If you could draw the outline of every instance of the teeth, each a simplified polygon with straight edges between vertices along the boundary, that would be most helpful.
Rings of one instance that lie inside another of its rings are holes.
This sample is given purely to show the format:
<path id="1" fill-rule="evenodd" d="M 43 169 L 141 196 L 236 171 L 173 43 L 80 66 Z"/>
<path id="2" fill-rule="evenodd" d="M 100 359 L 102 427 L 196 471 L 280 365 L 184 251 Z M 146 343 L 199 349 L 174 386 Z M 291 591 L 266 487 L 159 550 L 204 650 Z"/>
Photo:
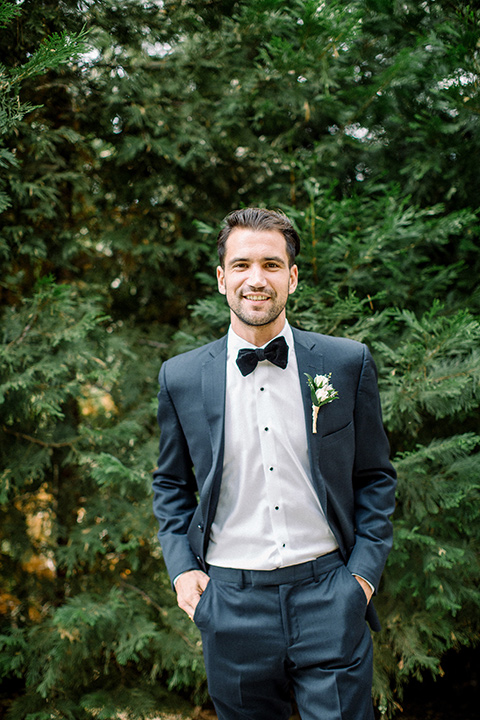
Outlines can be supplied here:
<path id="1" fill-rule="evenodd" d="M 268 296 L 260 295 L 245 295 L 246 299 L 257 301 L 260 300 L 260 301 L 268 299 Z"/>

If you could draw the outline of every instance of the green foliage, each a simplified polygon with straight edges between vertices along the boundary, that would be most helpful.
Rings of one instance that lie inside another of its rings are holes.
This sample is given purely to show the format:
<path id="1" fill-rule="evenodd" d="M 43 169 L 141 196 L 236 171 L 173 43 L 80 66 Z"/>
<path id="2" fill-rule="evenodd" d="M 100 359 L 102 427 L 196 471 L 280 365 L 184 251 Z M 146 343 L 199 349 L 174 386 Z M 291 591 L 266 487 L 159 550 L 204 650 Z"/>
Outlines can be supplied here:
<path id="1" fill-rule="evenodd" d="M 44 39 L 41 44 L 23 65 L 9 68 L 0 62 L 0 79 L 1 83 L 0 100 L 0 134 L 7 133 L 13 129 L 26 115 L 39 107 L 28 102 L 22 103 L 19 96 L 22 85 L 28 80 L 44 73 L 48 70 L 57 68 L 86 50 L 86 33 L 81 31 L 71 36 L 65 31 L 60 33 L 55 33 Z M 20 15 L 21 8 L 4 1 L 0 4 L 0 28 L 8 27 L 9 22 Z"/>
<path id="2" fill-rule="evenodd" d="M 0 421 L 0 697 L 12 720 L 48 720 L 55 714 L 73 718 L 147 717 L 207 697 L 198 632 L 178 608 L 164 569 L 150 506 L 150 478 L 157 451 L 155 416 L 158 369 L 163 359 L 224 334 L 230 316 L 214 280 L 216 226 L 229 209 L 254 204 L 283 209 L 295 221 L 301 237 L 300 285 L 289 303 L 289 321 L 306 329 L 367 341 L 377 361 L 385 420 L 399 477 L 394 544 L 377 602 L 384 628 L 376 638 L 374 696 L 383 716 L 392 716 L 409 678 L 441 673 L 442 656 L 451 648 L 478 646 L 480 623 L 478 494 L 480 361 L 478 204 L 480 136 L 478 81 L 478 10 L 469 2 L 436 2 L 224 0 L 211 2 L 76 0 L 12 3 L 0 0 L 0 264 L 1 270 Z"/>
<path id="3" fill-rule="evenodd" d="M 401 348 L 387 348 L 383 342 L 376 345 L 388 360 L 391 367 L 389 383 L 383 395 L 385 420 L 392 431 L 407 432 L 415 437 L 421 433 L 426 417 L 431 417 L 432 422 L 447 418 L 452 425 L 467 416 L 478 407 L 480 396 L 480 355 L 479 351 L 480 325 L 467 310 L 460 310 L 456 313 L 446 316 L 440 303 L 434 302 L 431 309 L 420 318 L 406 310 L 396 313 L 396 324 L 404 340 Z"/>
<path id="4" fill-rule="evenodd" d="M 183 645 L 189 647 L 191 655 L 199 662 L 201 650 L 190 632 L 180 629 L 176 612 L 160 607 L 152 599 L 129 583 L 124 583 L 121 588 L 111 590 L 103 595 L 83 593 L 65 601 L 64 605 L 30 632 L 29 643 L 25 645 L 21 636 L 12 635 L 0 636 L 0 658 L 5 660 L 5 671 L 19 675 L 18 659 L 22 665 L 30 691 L 15 705 L 19 714 L 48 713 L 53 700 L 58 712 L 69 718 L 86 718 L 101 712 L 104 717 L 113 717 L 122 711 L 130 717 L 145 717 L 154 713 L 159 704 L 168 703 L 165 685 L 162 680 L 166 671 L 176 675 L 176 688 L 195 685 L 195 659 L 190 660 L 188 668 L 179 656 L 178 648 Z M 17 662 L 8 665 L 14 649 Z M 138 679 L 143 676 L 142 689 L 137 688 Z M 127 672 L 131 666 L 136 666 L 136 673 Z M 175 635 L 180 637 L 181 643 L 174 643 Z M 38 662 L 43 657 L 45 662 Z"/>
<path id="5" fill-rule="evenodd" d="M 155 451 L 153 416 L 150 406 L 122 392 L 123 382 L 135 385 L 137 356 L 117 346 L 107 319 L 98 313 L 99 298 L 81 297 L 76 289 L 47 280 L 40 282 L 31 299 L 5 312 L 0 361 L 2 424 L 0 431 L 1 482 L 0 539 L 2 563 L 2 603 L 11 608 L 12 635 L 6 622 L 0 626 L 0 664 L 4 678 L 22 678 L 27 689 L 13 705 L 13 717 L 47 712 L 52 704 L 67 717 L 90 717 L 100 701 L 104 712 L 135 711 L 136 717 L 151 714 L 158 705 L 168 705 L 165 691 L 187 689 L 199 698 L 204 698 L 204 675 L 198 638 L 175 607 L 169 584 L 162 571 L 150 507 L 151 458 Z M 123 419 L 117 419 L 122 402 L 129 406 Z M 147 686 L 139 695 L 138 683 L 145 676 Z"/>

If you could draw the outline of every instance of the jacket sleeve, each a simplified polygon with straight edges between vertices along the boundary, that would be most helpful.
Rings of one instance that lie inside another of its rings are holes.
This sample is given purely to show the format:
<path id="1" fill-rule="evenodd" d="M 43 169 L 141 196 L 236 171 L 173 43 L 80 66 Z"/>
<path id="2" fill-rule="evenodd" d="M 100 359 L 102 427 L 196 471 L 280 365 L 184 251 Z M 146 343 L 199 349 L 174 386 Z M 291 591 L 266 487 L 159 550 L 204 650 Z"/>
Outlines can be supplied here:
<path id="1" fill-rule="evenodd" d="M 196 493 L 197 489 L 188 445 L 169 390 L 167 378 L 169 367 L 169 360 L 162 365 L 159 378 L 160 387 L 157 417 L 161 433 L 158 466 L 153 475 L 153 509 L 160 526 L 158 534 L 168 572 L 172 580 L 181 573 L 191 569 L 198 569 L 199 565 L 188 541 L 187 532 L 197 506 Z"/>
<path id="2" fill-rule="evenodd" d="M 383 427 L 380 400 L 377 383 L 377 374 L 375 364 L 368 348 L 364 346 L 363 362 L 358 385 L 354 414 L 355 428 L 355 457 L 353 471 L 355 543 L 348 561 L 348 567 L 352 573 L 360 575 L 378 588 L 385 562 L 392 545 L 392 525 L 389 517 L 394 512 L 395 499 L 396 473 L 389 460 L 389 444 Z"/>

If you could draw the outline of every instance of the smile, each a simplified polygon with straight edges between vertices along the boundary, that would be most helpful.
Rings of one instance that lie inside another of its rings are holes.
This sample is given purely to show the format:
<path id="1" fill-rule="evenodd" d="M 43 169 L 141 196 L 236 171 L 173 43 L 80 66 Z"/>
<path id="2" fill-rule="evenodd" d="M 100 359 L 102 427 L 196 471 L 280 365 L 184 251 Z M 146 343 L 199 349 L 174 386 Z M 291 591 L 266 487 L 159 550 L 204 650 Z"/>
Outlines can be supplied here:
<path id="1" fill-rule="evenodd" d="M 268 300 L 270 296 L 253 294 L 249 294 L 244 296 L 246 300 L 257 301 L 261 301 Z"/>

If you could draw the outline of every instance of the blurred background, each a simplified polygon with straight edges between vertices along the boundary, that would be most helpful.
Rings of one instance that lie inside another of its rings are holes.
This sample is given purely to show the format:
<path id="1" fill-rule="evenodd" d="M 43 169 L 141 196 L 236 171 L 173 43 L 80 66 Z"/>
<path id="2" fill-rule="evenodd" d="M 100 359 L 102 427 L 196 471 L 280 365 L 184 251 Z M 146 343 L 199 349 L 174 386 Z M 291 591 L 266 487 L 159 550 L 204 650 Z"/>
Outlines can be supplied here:
<path id="1" fill-rule="evenodd" d="M 479 226 L 480 188 L 480 13 L 476 3 L 459 0 L 354 0 L 123 0 L 0 0 L 0 714 L 12 720 L 210 717 L 199 633 L 177 607 L 164 568 L 151 509 L 151 474 L 157 460 L 156 392 L 161 361 L 224 334 L 229 313 L 215 286 L 215 241 L 220 221 L 230 210 L 250 204 L 285 210 L 301 234 L 300 285 L 289 306 L 289 322 L 305 329 L 366 341 L 377 361 L 384 417 L 399 478 L 394 545 L 376 603 L 384 628 L 375 638 L 374 694 L 377 717 L 473 719 L 480 641 L 479 541 L 480 265 Z"/>

